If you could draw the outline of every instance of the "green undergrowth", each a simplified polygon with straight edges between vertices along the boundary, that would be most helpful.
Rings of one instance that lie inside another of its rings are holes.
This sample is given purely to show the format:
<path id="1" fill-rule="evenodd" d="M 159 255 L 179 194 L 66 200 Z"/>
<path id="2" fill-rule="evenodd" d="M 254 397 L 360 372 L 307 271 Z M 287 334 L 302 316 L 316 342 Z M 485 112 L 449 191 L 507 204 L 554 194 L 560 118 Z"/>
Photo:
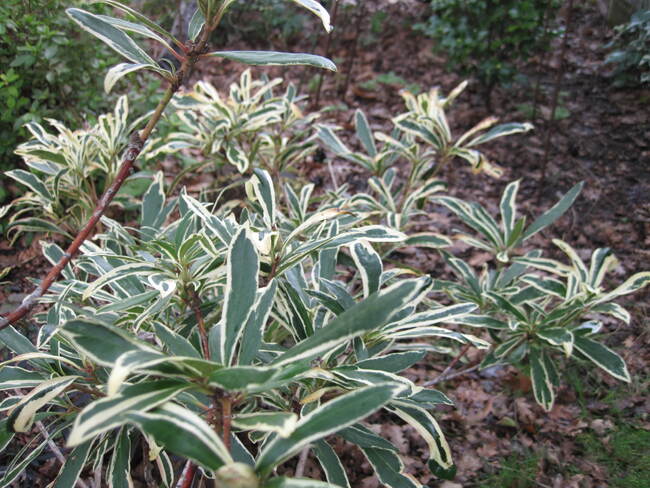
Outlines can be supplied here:
<path id="1" fill-rule="evenodd" d="M 650 479 L 650 453 L 648 449 L 650 445 L 650 431 L 631 425 L 617 425 L 614 432 L 602 438 L 591 432 L 581 434 L 577 439 L 578 446 L 582 451 L 585 459 L 594 461 L 607 470 L 609 486 L 624 488 L 646 488 Z"/>

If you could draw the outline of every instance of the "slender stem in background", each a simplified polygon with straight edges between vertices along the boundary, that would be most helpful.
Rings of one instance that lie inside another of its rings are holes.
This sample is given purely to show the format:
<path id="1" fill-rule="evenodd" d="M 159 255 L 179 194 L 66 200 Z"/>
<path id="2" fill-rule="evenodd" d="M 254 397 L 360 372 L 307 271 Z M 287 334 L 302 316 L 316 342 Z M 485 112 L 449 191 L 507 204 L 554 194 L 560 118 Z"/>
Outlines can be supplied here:
<path id="1" fill-rule="evenodd" d="M 319 75 L 315 98 L 312 106 L 315 108 L 318 108 L 320 104 L 320 98 L 323 80 L 326 73 L 320 73 Z M 334 31 L 332 30 L 327 35 L 324 55 L 326 58 L 330 58 L 331 51 L 331 47 L 332 35 Z M 336 24 L 337 17 L 339 4 L 339 0 L 334 0 L 334 5 L 332 13 L 332 25 Z"/>
<path id="2" fill-rule="evenodd" d="M 358 44 L 362 24 L 366 11 L 366 4 L 363 0 L 359 5 L 355 28 L 356 32 L 353 43 L 352 50 L 347 62 L 346 72 L 346 76 L 343 89 L 338 92 L 343 96 L 344 100 L 347 94 L 354 62 L 356 60 Z"/>
<path id="3" fill-rule="evenodd" d="M 29 294 L 17 308 L 6 316 L 0 316 L 0 330 L 14 324 L 32 310 L 39 300 L 57 279 L 64 268 L 78 252 L 81 246 L 88 238 L 126 179 L 131 174 L 135 161 L 144 147 L 144 143 L 148 139 L 174 94 L 178 90 L 196 62 L 207 46 L 210 34 L 219 22 L 217 18 L 209 27 L 206 23 L 200 39 L 195 48 L 191 50 L 174 77 L 147 124 L 140 134 L 134 132 L 124 153 L 120 167 L 115 179 L 105 192 L 97 204 L 91 217 L 67 249 L 57 264 L 53 266 L 49 272 L 33 292 Z"/>
<path id="4" fill-rule="evenodd" d="M 552 0 L 548 0 L 543 15 L 543 43 L 549 42 L 550 38 L 550 22 L 552 5 L 551 4 Z M 542 71 L 538 70 L 536 82 L 533 97 L 533 106 L 531 120 L 534 124 L 536 118 L 539 100 L 539 96 L 541 88 Z M 546 64 L 550 50 L 550 46 L 546 46 L 542 56 L 541 65 L 542 69 Z"/>
<path id="5" fill-rule="evenodd" d="M 541 196 L 545 181 L 549 159 L 551 135 L 555 120 L 555 115 L 557 108 L 561 83 L 564 72 L 565 58 L 568 45 L 568 37 L 570 32 L 574 0 L 568 0 L 565 21 L 565 30 L 563 36 L 562 45 L 560 53 L 560 58 L 556 76 L 555 84 L 552 96 L 552 103 L 548 123 L 546 130 L 546 136 L 544 146 L 544 155 L 542 165 L 542 172 L 538 190 L 538 197 Z"/>
<path id="6" fill-rule="evenodd" d="M 443 378 L 439 377 L 432 380 L 423 384 L 422 386 L 431 386 L 439 383 L 444 380 L 451 380 L 464 375 L 475 371 L 479 369 L 480 364 L 475 364 L 475 365 L 459 371 L 452 374 L 448 374 L 447 376 Z"/>
<path id="7" fill-rule="evenodd" d="M 454 367 L 467 352 L 472 345 L 468 343 L 463 346 L 459 353 L 451 362 L 443 372 L 436 378 L 426 383 L 422 386 L 430 386 L 437 383 L 441 382 L 448 378 L 449 374 Z"/>

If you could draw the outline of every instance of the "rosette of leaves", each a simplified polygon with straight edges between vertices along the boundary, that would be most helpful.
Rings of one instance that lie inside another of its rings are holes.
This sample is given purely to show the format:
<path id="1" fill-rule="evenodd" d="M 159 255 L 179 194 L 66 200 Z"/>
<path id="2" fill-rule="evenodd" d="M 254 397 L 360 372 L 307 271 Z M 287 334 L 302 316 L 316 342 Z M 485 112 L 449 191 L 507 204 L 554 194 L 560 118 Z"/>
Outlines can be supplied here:
<path id="1" fill-rule="evenodd" d="M 452 135 L 447 119 L 446 110 L 465 88 L 467 83 L 462 83 L 445 98 L 435 89 L 428 93 L 415 96 L 405 91 L 403 95 L 408 111 L 393 119 L 395 128 L 390 135 L 379 132 L 373 132 L 364 113 L 358 109 L 355 115 L 356 134 L 362 148 L 359 152 L 351 151 L 336 134 L 334 127 L 319 124 L 317 133 L 319 140 L 336 155 L 362 167 L 374 174 L 368 181 L 373 193 L 355 195 L 353 199 L 368 210 L 381 217 L 393 228 L 404 230 L 416 215 L 423 213 L 424 203 L 435 194 L 446 189 L 446 184 L 435 176 L 456 157 L 466 160 L 476 172 L 484 172 L 496 177 L 501 176 L 501 170 L 489 161 L 487 157 L 475 148 L 480 145 L 498 138 L 531 130 L 533 125 L 516 123 L 496 125 L 497 119 L 491 116 L 457 138 Z M 404 160 L 408 166 L 406 181 L 402 184 L 396 177 L 395 165 Z M 430 238 L 431 247 L 444 247 L 449 242 L 439 236 Z"/>
<path id="2" fill-rule="evenodd" d="M 32 135 L 31 139 L 17 148 L 16 154 L 22 157 L 29 171 L 19 169 L 8 171 L 6 175 L 29 189 L 27 193 L 13 201 L 9 206 L 13 211 L 10 218 L 8 229 L 15 232 L 14 239 L 24 232 L 40 232 L 61 234 L 70 238 L 85 224 L 92 213 L 106 185 L 110 183 L 117 172 L 120 155 L 128 143 L 129 134 L 141 123 L 142 117 L 130 122 L 127 96 L 121 96 L 118 101 L 113 112 L 101 115 L 95 125 L 89 128 L 75 131 L 69 129 L 59 121 L 48 119 L 50 124 L 58 133 L 52 134 L 39 124 L 32 122 L 25 126 Z M 124 203 L 124 197 L 116 201 Z"/>
<path id="3" fill-rule="evenodd" d="M 502 170 L 489 161 L 487 157 L 475 148 L 480 145 L 504 136 L 527 132 L 534 127 L 528 123 L 511 123 L 496 125 L 499 120 L 495 117 L 488 117 L 460 136 L 455 138 L 450 129 L 446 111 L 467 86 L 467 82 L 462 82 L 447 97 L 441 96 L 439 89 L 434 88 L 430 92 L 414 95 L 407 91 L 401 93 L 408 111 L 394 118 L 395 129 L 390 136 L 382 133 L 373 133 L 364 114 L 359 110 L 355 115 L 356 132 L 364 152 L 353 152 L 337 137 L 332 127 L 319 126 L 319 139 L 338 156 L 359 165 L 372 172 L 377 176 L 381 176 L 399 158 L 403 158 L 410 163 L 409 180 L 413 186 L 414 182 L 436 175 L 455 158 L 465 159 L 475 172 L 484 172 L 495 177 L 501 176 Z M 378 150 L 378 142 L 384 143 Z"/>
<path id="4" fill-rule="evenodd" d="M 460 235 L 466 243 L 493 254 L 497 266 L 493 269 L 486 264 L 479 275 L 466 261 L 446 253 L 442 254 L 459 281 L 435 280 L 434 288 L 460 303 L 475 303 L 478 312 L 461 317 L 456 322 L 467 326 L 487 328 L 496 345 L 481 364 L 483 368 L 504 362 L 522 367 L 530 374 L 536 401 L 546 410 L 552 409 L 560 377 L 558 371 L 563 357 L 587 360 L 622 381 L 631 381 L 622 357 L 595 339 L 603 327 L 599 316 L 609 315 L 626 323 L 630 321 L 630 314 L 613 300 L 636 291 L 650 283 L 650 272 L 637 273 L 609 292 L 603 285 L 606 274 L 617 264 L 609 248 L 593 251 L 589 265 L 585 265 L 571 246 L 560 240 L 552 240 L 569 257 L 570 265 L 542 256 L 539 250 L 516 254 L 522 242 L 549 225 L 566 211 L 578 195 L 583 184 L 576 185 L 554 206 L 526 227 L 524 218 L 516 220 L 515 199 L 519 182 L 513 182 L 506 187 L 501 202 L 501 225 L 478 204 L 470 204 L 446 196 L 439 200 L 477 232 L 481 238 Z"/>
<path id="5" fill-rule="evenodd" d="M 1 408 L 9 413 L 0 430 L 3 447 L 12 441 L 15 432 L 29 432 L 34 421 L 42 422 L 43 430 L 11 458 L 0 484 L 7 485 L 53 440 L 63 436 L 73 452 L 56 479 L 60 486 L 73 486 L 87 467 L 95 469 L 110 486 L 127 486 L 131 478 L 133 450 L 146 449 L 160 486 L 173 486 L 178 477 L 171 454 L 188 458 L 211 477 L 252 487 L 301 486 L 350 486 L 341 461 L 329 441 L 332 435 L 358 445 L 385 486 L 421 486 L 405 472 L 397 448 L 365 427 L 362 419 L 382 408 L 413 426 L 428 443 L 430 469 L 439 476 L 450 477 L 454 471 L 449 446 L 431 412 L 435 405 L 452 403 L 443 393 L 420 387 L 398 374 L 424 357 L 425 351 L 411 341 L 415 337 L 432 337 L 487 347 L 487 343 L 471 335 L 448 330 L 440 325 L 469 314 L 477 307 L 469 302 L 443 307 L 424 300 L 432 287 L 429 277 L 404 279 L 401 270 L 385 269 L 372 243 L 402 242 L 406 236 L 385 226 L 363 225 L 363 217 L 334 207 L 335 198 L 311 210 L 304 196 L 284 214 L 278 209 L 271 176 L 257 169 L 248 184 L 250 199 L 237 219 L 224 206 L 216 212 L 183 192 L 177 200 L 165 200 L 161 172 L 143 197 L 140 227 L 134 234 L 115 221 L 104 218 L 105 232 L 82 248 L 83 253 L 46 298 L 53 306 L 38 318 L 42 325 L 35 345 L 11 327 L 0 332 L 0 338 L 16 355 L 0 366 L 3 387 L 20 391 L 4 400 Z M 306 449 L 311 449 L 323 469 L 325 480 L 302 480 L 274 476 L 274 468 Z M 335 269 L 339 260 L 355 270 L 352 281 L 343 281 Z M 45 255 L 54 262 L 62 251 L 54 244 L 45 247 Z"/>
<path id="6" fill-rule="evenodd" d="M 277 178 L 279 174 L 304 159 L 317 149 L 311 133 L 311 126 L 319 114 L 303 114 L 298 105 L 305 97 L 298 95 L 294 85 L 290 84 L 282 95 L 274 95 L 274 89 L 282 82 L 281 78 L 253 80 L 249 69 L 241 74 L 239 83 L 233 83 L 230 87 L 228 99 L 222 99 L 215 87 L 206 82 L 198 82 L 192 91 L 171 101 L 181 122 L 181 130 L 170 134 L 163 144 L 154 153 L 173 153 L 183 149 L 197 148 L 208 158 L 205 163 L 233 164 L 240 173 L 250 172 L 253 167 L 266 169 Z"/>

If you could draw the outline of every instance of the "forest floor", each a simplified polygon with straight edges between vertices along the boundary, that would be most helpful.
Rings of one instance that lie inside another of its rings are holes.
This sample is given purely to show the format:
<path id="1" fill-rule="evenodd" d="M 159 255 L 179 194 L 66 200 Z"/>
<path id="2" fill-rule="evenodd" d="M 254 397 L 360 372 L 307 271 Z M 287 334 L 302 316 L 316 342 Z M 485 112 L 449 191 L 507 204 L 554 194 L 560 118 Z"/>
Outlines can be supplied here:
<path id="1" fill-rule="evenodd" d="M 571 211 L 546 233 L 571 243 L 585 259 L 597 247 L 612 247 L 620 261 L 614 280 L 618 283 L 635 271 L 650 270 L 650 90 L 614 86 L 610 68 L 603 64 L 607 52 L 603 47 L 613 34 L 590 1 L 577 8 L 561 78 L 560 105 L 561 118 L 550 125 L 541 118 L 548 118 L 557 69 L 563 65 L 558 57 L 560 38 L 548 58 L 540 55 L 520 67 L 523 83 L 495 88 L 488 111 L 482 91 L 474 82 L 457 101 L 449 115 L 453 130 L 463 132 L 490 114 L 506 122 L 529 120 L 535 83 L 541 83 L 535 131 L 502 139 L 484 151 L 507 171 L 499 181 L 482 174 L 476 175 L 461 165 L 449 169 L 450 193 L 496 211 L 502 190 L 509 181 L 520 178 L 519 209 L 530 218 L 550 207 L 576 182 L 585 181 L 585 188 Z M 631 324 L 606 323 L 606 343 L 623 355 L 633 377 L 632 384 L 623 384 L 590 366 L 575 362 L 565 371 L 554 409 L 546 414 L 534 401 L 529 379 L 509 367 L 465 374 L 435 385 L 455 401 L 456 407 L 441 407 L 435 414 L 453 450 L 459 471 L 454 481 L 438 481 L 426 468 L 426 445 L 412 428 L 372 417 L 372 428 L 400 446 L 407 464 L 406 471 L 428 486 L 513 488 L 540 487 L 646 487 L 650 478 L 650 371 L 650 292 L 637 293 L 623 302 L 633 316 Z M 445 94 L 463 80 L 446 70 L 443 57 L 432 53 L 433 42 L 408 28 L 418 15 L 418 2 L 392 5 L 378 33 L 366 28 L 354 56 L 354 18 L 341 19 L 342 30 L 332 45 L 332 56 L 343 68 L 338 74 L 324 77 L 320 107 L 330 107 L 323 119 L 343 127 L 342 138 L 354 148 L 352 117 L 357 107 L 364 110 L 375 130 L 391 130 L 391 118 L 405 110 L 398 91 L 409 86 L 427 90 L 438 85 Z M 0 243 L 0 267 L 23 260 L 26 266 L 10 276 L 12 281 L 23 276 L 40 276 L 45 265 L 34 249 L 11 250 L 6 243 Z M 226 62 L 193 74 L 223 88 L 237 80 L 242 67 Z M 436 253 L 420 250 L 401 256 L 407 263 L 438 277 L 448 272 Z M 368 174 L 339 159 L 331 160 L 335 178 L 363 192 Z M 359 463 L 360 453 L 350 452 L 348 467 L 354 488 L 374 488 L 379 486 L 367 464 Z M 427 362 L 405 373 L 419 385 L 438 376 L 450 359 L 430 354 Z M 264 69 L 271 76 L 282 76 L 305 90 L 315 87 L 314 71 L 299 69 Z M 435 208 L 427 220 L 428 229 L 450 235 L 457 223 L 443 208 Z M 323 188 L 333 184 L 327 165 L 310 164 L 301 170 L 302 175 Z M 489 256 L 458 244 L 451 250 L 479 267 Z M 545 255 L 561 258 L 549 239 L 539 235 L 533 244 L 544 248 Z M 23 295 L 20 287 L 0 291 L 0 301 L 14 302 Z M 552 131 L 546 178 L 542 181 L 546 130 Z M 455 368 L 460 370 L 480 359 L 479 351 L 469 351 Z M 232 36 L 229 48 L 266 48 Z M 343 97 L 338 90 L 346 86 L 347 61 L 354 58 L 348 89 Z M 316 462 L 308 463 L 305 475 L 319 475 Z M 323 55 L 324 39 L 319 39 L 315 51 Z M 187 183 L 201 185 L 201 175 Z M 303 43 L 301 50 L 314 51 Z"/>

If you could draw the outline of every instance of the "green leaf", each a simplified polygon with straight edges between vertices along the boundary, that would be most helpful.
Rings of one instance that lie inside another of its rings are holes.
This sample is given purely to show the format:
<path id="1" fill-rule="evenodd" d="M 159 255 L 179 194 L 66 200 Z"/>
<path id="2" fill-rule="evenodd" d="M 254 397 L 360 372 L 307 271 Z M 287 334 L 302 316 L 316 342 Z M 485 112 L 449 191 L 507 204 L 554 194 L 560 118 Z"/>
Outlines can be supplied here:
<path id="1" fill-rule="evenodd" d="M 254 191 L 256 199 L 262 207 L 263 211 L 263 218 L 266 225 L 271 229 L 275 227 L 276 213 L 276 199 L 274 186 L 270 174 L 266 171 L 257 168 L 253 169 L 254 174 L 250 181 Z"/>
<path id="2" fill-rule="evenodd" d="M 421 485 L 412 478 L 404 473 L 404 466 L 399 456 L 393 451 L 371 447 L 360 446 L 362 450 L 372 467 L 380 482 L 387 487 L 392 488 L 421 488 Z"/>
<path id="3" fill-rule="evenodd" d="M 203 14 L 200 9 L 197 9 L 190 20 L 187 31 L 189 39 L 195 42 L 205 24 L 205 18 Z"/>
<path id="4" fill-rule="evenodd" d="M 364 113 L 358 108 L 355 113 L 355 119 L 356 133 L 358 138 L 361 142 L 369 156 L 373 158 L 377 155 L 377 150 L 368 121 Z"/>
<path id="5" fill-rule="evenodd" d="M 506 188 L 502 196 L 500 207 L 502 222 L 502 228 L 504 232 L 505 242 L 509 242 L 511 236 L 514 230 L 516 217 L 516 206 L 515 202 L 520 182 L 518 180 L 509 184 Z"/>
<path id="6" fill-rule="evenodd" d="M 127 386 L 114 396 L 101 398 L 89 404 L 77 415 L 71 432 L 68 438 L 68 446 L 76 446 L 105 432 L 127 423 L 127 414 L 132 411 L 144 412 L 157 406 L 171 399 L 189 387 L 189 383 L 172 380 L 158 380 L 145 382 Z"/>
<path id="7" fill-rule="evenodd" d="M 75 8 L 69 8 L 66 11 L 69 16 L 85 30 L 98 38 L 114 50 L 134 63 L 147 65 L 158 66 L 156 62 L 134 42 L 132 38 L 98 16 L 84 10 Z"/>
<path id="8" fill-rule="evenodd" d="M 50 203 L 53 199 L 51 194 L 43 182 L 37 176 L 27 171 L 19 169 L 5 172 L 5 175 L 10 177 L 29 188 L 41 197 L 46 203 Z"/>
<path id="9" fill-rule="evenodd" d="M 108 469 L 107 477 L 109 484 L 109 488 L 131 488 L 133 485 L 131 477 L 131 442 L 129 434 L 129 428 L 123 426 L 118 433 Z"/>
<path id="10" fill-rule="evenodd" d="M 383 270 L 383 266 L 381 258 L 373 248 L 367 241 L 359 241 L 350 246 L 352 257 L 361 276 L 363 289 L 364 297 L 368 297 L 370 294 L 378 291 L 380 287 Z"/>
<path id="11" fill-rule="evenodd" d="M 329 485 L 332 485 L 350 488 L 349 480 L 341 462 L 338 456 L 332 447 L 324 440 L 320 440 L 314 443 L 314 452 L 324 472 Z"/>
<path id="12" fill-rule="evenodd" d="M 548 411 L 552 409 L 554 403 L 555 395 L 552 382 L 542 357 L 542 353 L 538 349 L 533 347 L 530 351 L 529 357 L 531 378 L 533 388 L 534 396 L 538 404 Z"/>
<path id="13" fill-rule="evenodd" d="M 286 383 L 299 380 L 301 375 L 310 369 L 310 365 L 306 361 L 294 362 L 292 364 L 282 367 L 273 367 L 265 366 L 261 367 L 249 366 L 234 366 L 221 369 L 213 373 L 207 378 L 210 385 L 218 387 L 228 391 L 237 391 L 253 393 L 267 391 L 278 387 Z"/>
<path id="14" fill-rule="evenodd" d="M 267 51 L 214 51 L 205 56 L 218 57 L 223 58 L 249 65 L 257 65 L 266 66 L 277 65 L 281 66 L 294 65 L 304 65 L 327 69 L 333 71 L 337 70 L 336 65 L 330 60 L 321 56 L 302 53 L 290 53 Z"/>
<path id="15" fill-rule="evenodd" d="M 635 274 L 609 293 L 607 293 L 598 299 L 596 303 L 601 303 L 609 301 L 617 297 L 632 293 L 650 284 L 650 272 L 641 272 Z"/>
<path id="16" fill-rule="evenodd" d="M 31 428 L 37 411 L 55 399 L 75 381 L 80 377 L 77 376 L 61 376 L 44 381 L 21 398 L 19 402 L 11 409 L 9 413 L 8 428 L 14 432 L 28 432 Z"/>
<path id="17" fill-rule="evenodd" d="M 574 344 L 575 349 L 605 371 L 616 378 L 629 383 L 631 380 L 627 367 L 623 359 L 616 353 L 602 344 L 590 339 L 575 335 Z"/>
<path id="18" fill-rule="evenodd" d="M 362 424 L 356 424 L 345 428 L 336 433 L 349 442 L 357 445 L 362 448 L 375 448 L 383 450 L 387 450 L 395 452 L 400 451 L 392 443 L 374 433 Z"/>
<path id="19" fill-rule="evenodd" d="M 224 364 L 228 365 L 233 364 L 237 343 L 243 332 L 253 308 L 255 302 L 257 289 L 257 279 L 259 271 L 259 258 L 254 244 L 247 234 L 246 228 L 242 228 L 235 237 L 228 253 L 227 262 L 227 279 L 222 319 L 224 326 L 221 336 L 221 358 Z"/>
<path id="20" fill-rule="evenodd" d="M 237 414 L 233 419 L 232 423 L 234 427 L 247 431 L 253 430 L 264 432 L 275 432 L 281 437 L 288 437 L 294 430 L 298 421 L 298 416 L 291 412 L 259 412 L 255 413 L 251 413 Z"/>
<path id="21" fill-rule="evenodd" d="M 426 353 L 425 351 L 409 351 L 407 352 L 395 353 L 364 360 L 355 364 L 355 366 L 362 369 L 377 370 L 392 373 L 398 373 L 408 368 L 422 359 Z"/>
<path id="22" fill-rule="evenodd" d="M 168 403 L 150 412 L 132 411 L 126 415 L 128 421 L 137 425 L 144 433 L 153 437 L 157 444 L 178 455 L 192 460 L 206 469 L 217 470 L 222 466 L 233 462 L 232 458 L 221 440 L 216 434 L 211 426 L 196 414 L 189 410 L 173 403 Z"/>
<path id="23" fill-rule="evenodd" d="M 150 29 L 164 37 L 170 39 L 179 47 L 184 44 L 176 38 L 169 32 L 137 11 L 126 5 L 115 0 L 100 0 L 102 3 L 106 3 L 130 15 L 135 19 Z"/>
<path id="24" fill-rule="evenodd" d="M 393 401 L 387 409 L 401 418 L 414 428 L 423 438 L 426 441 L 429 448 L 429 465 L 433 470 L 435 465 L 445 471 L 451 470 L 453 466 L 453 462 L 450 448 L 438 424 L 431 414 L 424 408 L 403 402 L 397 401 Z"/>
<path id="25" fill-rule="evenodd" d="M 451 247 L 453 244 L 452 240 L 447 237 L 440 234 L 432 233 L 417 233 L 415 234 L 410 234 L 400 247 L 409 246 L 421 247 L 438 249 L 439 248 Z"/>
<path id="26" fill-rule="evenodd" d="M 571 206 L 582 190 L 584 183 L 580 182 L 573 187 L 550 209 L 540 216 L 529 226 L 521 237 L 521 242 L 529 238 L 549 225 L 562 216 Z"/>
<path id="27" fill-rule="evenodd" d="M 262 476 L 266 476 L 278 465 L 299 452 L 310 443 L 323 438 L 340 430 L 366 417 L 380 408 L 397 395 L 402 390 L 401 386 L 393 384 L 381 384 L 358 389 L 337 398 L 314 410 L 299 421 L 293 433 L 287 438 L 276 437 L 264 446 L 257 460 L 256 469 Z"/>
<path id="28" fill-rule="evenodd" d="M 271 312 L 277 289 L 277 281 L 272 279 L 266 287 L 258 291 L 254 308 L 249 317 L 243 333 L 240 350 L 238 358 L 238 363 L 242 365 L 247 365 L 252 363 L 256 356 L 262 343 L 262 339 L 265 325 Z"/>
<path id="29" fill-rule="evenodd" d="M 54 483 L 51 487 L 56 488 L 74 488 L 85 465 L 93 443 L 93 441 L 88 441 L 76 447 L 69 453 L 67 454 L 65 462 Z"/>
<path id="30" fill-rule="evenodd" d="M 111 325 L 85 318 L 78 318 L 66 322 L 60 329 L 60 333 L 79 350 L 98 364 L 105 366 L 113 366 L 118 358 L 125 352 L 133 351 L 158 352 L 146 343 L 135 338 L 123 330 Z"/>
<path id="31" fill-rule="evenodd" d="M 422 279 L 405 280 L 381 291 L 372 294 L 366 299 L 341 314 L 325 327 L 316 330 L 314 334 L 290 349 L 274 361 L 274 365 L 281 365 L 304 359 L 311 359 L 318 356 L 325 351 L 329 351 L 341 344 L 372 330 L 376 330 L 388 323 L 393 315 L 409 304 L 415 305 L 423 292 L 427 290 L 431 281 L 427 278 Z"/>

